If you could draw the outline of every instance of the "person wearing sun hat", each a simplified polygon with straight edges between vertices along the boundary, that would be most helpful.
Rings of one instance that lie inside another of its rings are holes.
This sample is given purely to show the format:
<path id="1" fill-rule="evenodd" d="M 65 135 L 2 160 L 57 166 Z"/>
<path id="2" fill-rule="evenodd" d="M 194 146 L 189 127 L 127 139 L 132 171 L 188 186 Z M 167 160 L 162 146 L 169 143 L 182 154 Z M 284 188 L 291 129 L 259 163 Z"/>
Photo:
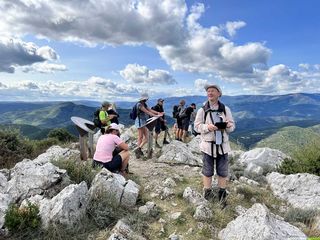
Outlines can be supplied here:
<path id="1" fill-rule="evenodd" d="M 130 157 L 128 144 L 125 143 L 119 136 L 120 129 L 118 125 L 112 122 L 106 129 L 105 133 L 99 137 L 96 147 L 95 153 L 93 157 L 93 166 L 101 166 L 107 168 L 109 171 L 114 172 L 120 171 L 120 173 L 125 177 L 127 173 L 126 170 Z M 117 147 L 122 151 L 117 154 L 113 157 L 113 153 L 116 147 Z"/>
<path id="2" fill-rule="evenodd" d="M 229 134 L 235 129 L 235 125 L 230 108 L 221 103 L 219 99 L 222 95 L 222 90 L 217 84 L 207 84 L 205 87 L 208 99 L 205 103 L 203 107 L 199 109 L 196 115 L 194 126 L 196 131 L 201 134 L 200 149 L 203 154 L 203 166 L 202 170 L 204 190 L 204 197 L 208 200 L 213 198 L 212 185 L 212 177 L 214 173 L 214 164 L 216 170 L 218 181 L 219 192 L 218 196 L 219 202 L 225 206 L 226 202 L 227 193 L 226 189 L 227 185 L 228 169 L 228 153 L 231 151 L 229 141 Z"/>
<path id="3" fill-rule="evenodd" d="M 112 104 L 108 101 L 103 101 L 101 105 L 101 107 L 99 113 L 99 119 L 101 123 L 101 133 L 103 134 L 107 126 L 108 127 L 111 123 L 113 121 L 111 120 L 117 116 L 113 114 L 108 114 L 108 110 L 111 105 L 112 107 Z"/>
<path id="4" fill-rule="evenodd" d="M 138 131 L 138 140 L 137 142 L 138 146 L 134 151 L 137 159 L 144 155 L 142 151 L 142 147 L 148 142 L 148 129 L 144 126 L 149 116 L 153 117 L 154 116 L 163 116 L 163 113 L 159 113 L 156 111 L 148 107 L 146 103 L 150 96 L 146 93 L 142 93 L 137 104 L 137 108 L 138 114 L 137 112 L 137 117 L 135 120 L 135 126 L 137 127 Z"/>

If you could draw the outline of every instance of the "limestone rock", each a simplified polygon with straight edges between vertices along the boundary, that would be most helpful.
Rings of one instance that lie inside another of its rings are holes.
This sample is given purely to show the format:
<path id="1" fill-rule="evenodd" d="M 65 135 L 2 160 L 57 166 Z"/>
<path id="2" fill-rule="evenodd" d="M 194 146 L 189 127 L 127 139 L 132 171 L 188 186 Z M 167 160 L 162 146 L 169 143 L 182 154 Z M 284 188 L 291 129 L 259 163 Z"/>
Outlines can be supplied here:
<path id="1" fill-rule="evenodd" d="M 20 208 L 27 207 L 28 205 L 28 203 L 34 204 L 40 206 L 40 202 L 44 199 L 44 196 L 40 195 L 36 195 L 34 196 L 33 196 L 22 201 L 21 206 L 20 204 Z"/>
<path id="2" fill-rule="evenodd" d="M 121 201 L 121 205 L 129 208 L 135 206 L 139 193 L 140 186 L 131 180 L 127 180 L 129 181 L 125 184 L 125 186 L 122 197 Z"/>
<path id="3" fill-rule="evenodd" d="M 173 179 L 171 178 L 166 178 L 164 182 L 163 181 L 163 186 L 166 187 L 167 187 L 171 188 L 176 186 L 177 185 Z"/>
<path id="4" fill-rule="evenodd" d="M 69 148 L 63 148 L 59 146 L 52 146 L 44 153 L 40 155 L 36 158 L 33 160 L 38 164 L 44 164 L 49 162 L 54 161 L 61 159 L 69 159 L 71 158 L 80 156 L 80 151 L 78 150 L 73 150 Z"/>
<path id="5" fill-rule="evenodd" d="M 146 240 L 145 238 L 135 233 L 128 224 L 125 223 L 123 219 L 120 219 L 112 230 L 112 235 L 107 239 L 110 240 L 127 240 L 131 239 L 140 240 Z"/>
<path id="6" fill-rule="evenodd" d="M 12 201 L 11 197 L 7 194 L 0 193 L 0 230 L 3 226 L 4 222 L 5 214 L 8 208 L 10 203 L 12 203 Z"/>
<path id="7" fill-rule="evenodd" d="M 219 232 L 219 239 L 224 240 L 268 240 L 291 239 L 307 239 L 306 235 L 296 227 L 282 220 L 278 216 L 273 214 L 269 211 L 267 207 L 261 204 L 255 204 L 243 214 L 239 216 L 234 220 L 229 223 L 226 228 Z"/>
<path id="8" fill-rule="evenodd" d="M 170 144 L 166 145 L 163 146 L 162 151 L 163 154 L 157 159 L 155 160 L 158 162 L 162 162 L 172 164 L 183 164 L 195 166 L 202 166 L 202 158 L 193 154 L 191 150 L 186 144 L 179 141 L 173 140 Z"/>
<path id="9" fill-rule="evenodd" d="M 5 192 L 9 194 L 15 202 L 20 201 L 24 199 L 34 195 L 41 194 L 48 189 L 53 187 L 53 186 L 62 182 L 64 178 L 68 178 L 66 170 L 60 169 L 49 162 L 44 164 L 29 160 L 26 159 L 21 162 L 17 163 L 12 170 L 11 178 L 7 185 Z"/>
<path id="10" fill-rule="evenodd" d="M 0 173 L 0 193 L 4 192 L 7 186 L 8 180 L 7 182 L 7 178 L 4 174 Z"/>
<path id="11" fill-rule="evenodd" d="M 95 177 L 93 181 L 92 180 L 92 185 L 89 191 L 90 200 L 91 199 L 99 198 L 99 196 L 103 195 L 103 197 L 107 197 L 112 200 L 116 207 L 120 205 L 127 207 L 131 207 L 135 205 L 139 192 L 140 186 L 134 182 L 130 180 L 127 182 L 124 177 L 119 174 L 111 173 L 108 169 L 103 168 Z"/>
<path id="12" fill-rule="evenodd" d="M 194 190 L 189 187 L 188 187 L 184 190 L 183 197 L 183 198 L 187 200 L 187 201 L 195 206 L 198 206 L 203 204 L 207 204 L 207 200 L 200 194 Z"/>
<path id="13" fill-rule="evenodd" d="M 143 206 L 139 207 L 139 210 L 138 211 L 142 214 L 153 217 L 157 217 L 159 215 L 159 211 L 155 203 L 150 201 L 148 202 Z"/>
<path id="14" fill-rule="evenodd" d="M 87 185 L 84 181 L 79 184 L 72 184 L 67 187 L 61 191 L 58 195 L 49 200 L 45 199 L 40 202 L 40 214 L 42 221 L 44 227 L 47 228 L 51 222 L 58 223 L 69 226 L 72 226 L 78 222 L 86 213 L 86 209 L 88 201 L 88 190 Z"/>
<path id="15" fill-rule="evenodd" d="M 202 154 L 200 150 L 200 147 L 199 147 L 201 140 L 201 136 L 199 135 L 195 136 L 197 137 L 193 137 L 189 143 L 187 143 L 187 147 L 190 149 L 193 154 L 203 155 Z"/>
<path id="16" fill-rule="evenodd" d="M 288 175 L 284 175 L 276 172 L 273 172 L 267 175 L 267 181 L 271 188 L 274 194 L 278 197 L 289 202 L 293 207 L 303 209 L 316 209 L 320 210 L 320 177 L 318 176 L 306 173 L 301 173 Z"/>
<path id="17" fill-rule="evenodd" d="M 264 173 L 269 172 L 276 170 L 277 167 L 280 166 L 284 159 L 288 158 L 290 157 L 280 151 L 275 149 L 265 148 L 256 148 L 242 154 L 239 159 L 238 161 L 242 164 L 247 167 L 251 162 L 251 169 L 253 165 L 258 166 L 262 168 Z M 249 171 L 248 168 L 247 171 Z"/>
<path id="18" fill-rule="evenodd" d="M 199 221 L 205 221 L 211 219 L 213 216 L 211 209 L 208 206 L 204 205 L 200 205 L 196 207 L 196 210 L 193 216 L 193 218 L 194 218 Z"/>

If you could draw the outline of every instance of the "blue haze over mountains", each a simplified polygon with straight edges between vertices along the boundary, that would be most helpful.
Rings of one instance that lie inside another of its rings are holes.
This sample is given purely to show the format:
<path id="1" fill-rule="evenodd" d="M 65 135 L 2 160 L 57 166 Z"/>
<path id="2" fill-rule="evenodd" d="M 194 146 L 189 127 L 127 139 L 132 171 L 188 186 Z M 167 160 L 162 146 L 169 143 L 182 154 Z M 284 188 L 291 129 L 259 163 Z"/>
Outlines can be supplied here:
<path id="1" fill-rule="evenodd" d="M 292 126 L 309 127 L 320 123 L 320 94 L 308 94 L 301 93 L 297 94 L 292 94 L 275 96 L 261 95 L 223 96 L 220 100 L 231 108 L 237 127 L 236 131 L 232 134 L 232 138 L 248 147 L 262 139 L 276 132 L 281 128 L 287 126 Z M 7 127 L 12 125 L 16 128 L 20 128 L 22 133 L 32 138 L 38 139 L 45 137 L 45 135 L 51 128 L 64 127 L 74 134 L 76 134 L 75 128 L 70 120 L 70 116 L 78 116 L 92 121 L 94 110 L 100 106 L 100 102 L 90 101 L 75 101 L 73 102 L 0 102 L 0 125 Z M 198 108 L 208 99 L 204 96 L 187 96 L 185 97 L 175 97 L 165 98 L 165 110 L 169 124 L 173 124 L 172 113 L 172 106 L 178 104 L 180 99 L 185 99 L 188 105 L 193 102 L 196 103 Z M 134 123 L 129 117 L 129 112 L 135 102 L 116 102 L 117 110 L 120 115 L 120 122 L 127 126 Z M 151 99 L 147 102 L 150 107 L 156 104 L 156 99 Z M 39 132 L 38 137 L 37 135 L 37 129 Z"/>

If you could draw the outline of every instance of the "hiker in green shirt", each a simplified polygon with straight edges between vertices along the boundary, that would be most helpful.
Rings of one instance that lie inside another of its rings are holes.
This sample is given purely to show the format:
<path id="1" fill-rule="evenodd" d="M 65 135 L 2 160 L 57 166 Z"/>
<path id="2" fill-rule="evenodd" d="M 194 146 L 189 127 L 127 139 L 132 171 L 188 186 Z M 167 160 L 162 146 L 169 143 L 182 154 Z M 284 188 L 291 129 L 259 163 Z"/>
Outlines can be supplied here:
<path id="1" fill-rule="evenodd" d="M 102 104 L 102 106 L 99 113 L 99 118 L 101 122 L 101 132 L 104 133 L 106 127 L 110 125 L 111 123 L 111 119 L 112 119 L 117 116 L 112 114 L 109 115 L 107 112 L 109 108 L 111 105 L 111 103 L 107 101 L 104 101 Z"/>

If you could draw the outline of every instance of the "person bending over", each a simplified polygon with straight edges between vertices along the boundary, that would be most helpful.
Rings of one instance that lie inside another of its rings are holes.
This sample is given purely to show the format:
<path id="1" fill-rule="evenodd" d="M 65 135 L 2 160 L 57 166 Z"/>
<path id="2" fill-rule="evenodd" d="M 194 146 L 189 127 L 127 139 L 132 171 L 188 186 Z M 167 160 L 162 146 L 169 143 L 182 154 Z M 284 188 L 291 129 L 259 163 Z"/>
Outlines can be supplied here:
<path id="1" fill-rule="evenodd" d="M 126 176 L 126 168 L 128 164 L 130 156 L 129 153 L 129 149 L 128 145 L 124 142 L 122 140 L 119 136 L 119 127 L 116 123 L 111 123 L 107 128 L 104 134 L 99 137 L 96 147 L 96 150 L 93 159 L 93 166 L 101 166 L 107 169 L 112 172 L 116 172 L 120 171 L 123 176 Z M 121 150 L 121 152 L 113 156 L 113 152 L 117 146 Z"/>

